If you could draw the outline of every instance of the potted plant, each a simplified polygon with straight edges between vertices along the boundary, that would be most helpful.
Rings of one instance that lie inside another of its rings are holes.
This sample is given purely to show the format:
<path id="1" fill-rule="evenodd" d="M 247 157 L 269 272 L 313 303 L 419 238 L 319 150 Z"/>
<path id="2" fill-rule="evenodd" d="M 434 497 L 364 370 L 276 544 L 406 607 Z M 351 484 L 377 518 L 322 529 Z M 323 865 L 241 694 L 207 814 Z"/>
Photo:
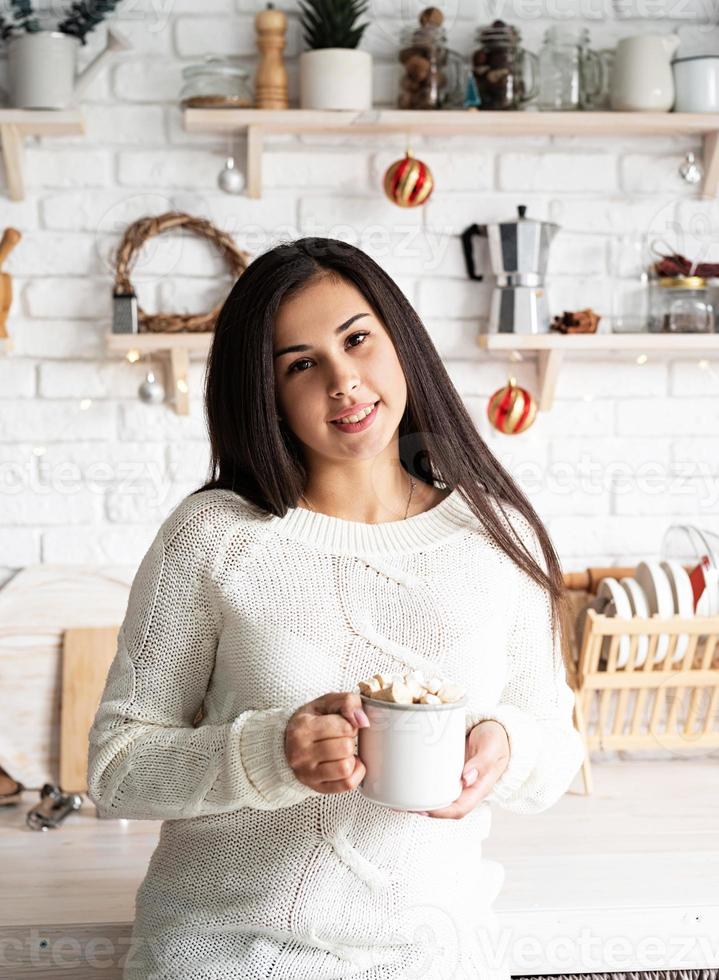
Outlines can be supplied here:
<path id="1" fill-rule="evenodd" d="M 86 36 L 115 9 L 119 0 L 83 0 L 71 3 L 55 29 L 42 29 L 32 5 L 32 0 L 9 0 L 7 8 L 0 16 L 0 39 L 7 44 L 9 92 L 0 89 L 0 94 L 11 107 L 33 109 L 62 109 L 72 104 L 97 74 L 112 51 L 130 48 L 129 42 L 116 31 L 108 31 L 107 47 L 77 75 L 77 52 L 80 46 L 86 44 Z"/>
<path id="2" fill-rule="evenodd" d="M 369 0 L 299 0 L 304 40 L 310 49 L 301 53 L 299 59 L 300 107 L 313 109 L 360 110 L 372 108 L 372 55 L 368 52 L 356 48 L 368 23 L 356 24 L 357 19 L 366 12 Z"/>

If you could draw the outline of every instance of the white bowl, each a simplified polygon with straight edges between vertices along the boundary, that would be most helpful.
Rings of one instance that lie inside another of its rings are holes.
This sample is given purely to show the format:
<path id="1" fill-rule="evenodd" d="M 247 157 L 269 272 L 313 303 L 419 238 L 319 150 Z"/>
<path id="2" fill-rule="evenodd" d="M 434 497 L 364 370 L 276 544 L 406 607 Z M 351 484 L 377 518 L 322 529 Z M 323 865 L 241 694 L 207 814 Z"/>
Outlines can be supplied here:
<path id="1" fill-rule="evenodd" d="M 463 788 L 461 776 L 465 761 L 466 697 L 459 701 L 441 705 L 401 704 L 379 701 L 360 694 L 371 727 L 358 728 L 358 755 L 366 768 L 366 774 L 358 789 L 364 796 L 380 804 L 403 810 L 435 810 L 450 805 L 459 797 Z"/>

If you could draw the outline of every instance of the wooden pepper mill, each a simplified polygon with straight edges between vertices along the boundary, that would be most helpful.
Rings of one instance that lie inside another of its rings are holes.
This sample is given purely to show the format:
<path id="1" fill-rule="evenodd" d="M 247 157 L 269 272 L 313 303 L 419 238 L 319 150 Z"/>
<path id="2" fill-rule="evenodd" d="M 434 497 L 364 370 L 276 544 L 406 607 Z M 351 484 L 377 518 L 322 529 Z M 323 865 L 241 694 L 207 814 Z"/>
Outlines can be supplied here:
<path id="1" fill-rule="evenodd" d="M 7 318 L 12 301 L 12 280 L 9 274 L 0 271 L 0 341 L 8 338 L 6 326 Z M 0 242 L 0 270 L 2 268 L 4 261 L 21 238 L 21 232 L 14 228 L 7 227 Z M 10 346 L 9 339 L 6 347 Z"/>
<path id="2" fill-rule="evenodd" d="M 274 9 L 273 3 L 268 3 L 266 10 L 256 13 L 255 24 L 260 59 L 255 76 L 255 109 L 287 109 L 289 105 L 288 100 L 288 90 L 287 73 L 282 54 L 286 44 L 287 17 L 282 11 Z"/>

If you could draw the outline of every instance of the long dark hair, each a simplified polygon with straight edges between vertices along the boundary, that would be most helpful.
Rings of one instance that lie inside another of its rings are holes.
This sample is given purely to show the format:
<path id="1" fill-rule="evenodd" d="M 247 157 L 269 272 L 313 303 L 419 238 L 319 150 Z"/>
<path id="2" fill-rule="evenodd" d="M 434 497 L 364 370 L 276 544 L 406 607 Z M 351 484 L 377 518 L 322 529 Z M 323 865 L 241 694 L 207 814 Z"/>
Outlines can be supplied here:
<path id="1" fill-rule="evenodd" d="M 253 260 L 234 285 L 218 315 L 205 378 L 205 400 L 211 447 L 209 479 L 195 494 L 214 488 L 230 488 L 263 510 L 281 517 L 296 504 L 305 487 L 307 474 L 300 445 L 289 428 L 278 419 L 273 360 L 273 327 L 281 302 L 323 276 L 337 276 L 360 290 L 390 335 L 406 379 L 407 403 L 399 428 L 399 448 L 402 465 L 417 478 L 429 483 L 439 482 L 459 491 L 496 545 L 549 594 L 553 632 L 558 627 L 567 657 L 567 597 L 559 561 L 548 533 L 528 499 L 481 438 L 419 316 L 392 278 L 369 256 L 356 246 L 334 239 L 309 237 L 277 245 Z M 546 563 L 546 573 L 518 536 L 502 504 L 512 505 L 535 531 Z"/>

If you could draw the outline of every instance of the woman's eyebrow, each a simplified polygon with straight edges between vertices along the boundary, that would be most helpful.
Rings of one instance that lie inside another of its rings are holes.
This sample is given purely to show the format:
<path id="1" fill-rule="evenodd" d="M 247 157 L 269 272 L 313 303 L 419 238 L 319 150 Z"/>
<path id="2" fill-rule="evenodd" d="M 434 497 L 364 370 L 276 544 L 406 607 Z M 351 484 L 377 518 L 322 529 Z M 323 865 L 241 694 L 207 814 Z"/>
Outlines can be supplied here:
<path id="1" fill-rule="evenodd" d="M 275 352 L 273 356 L 276 358 L 287 353 L 302 352 L 312 350 L 311 346 L 303 344 L 298 344 L 283 348 Z M 355 314 L 335 329 L 335 334 L 338 335 L 349 328 L 349 326 L 357 319 L 371 315 L 368 312 Z"/>

